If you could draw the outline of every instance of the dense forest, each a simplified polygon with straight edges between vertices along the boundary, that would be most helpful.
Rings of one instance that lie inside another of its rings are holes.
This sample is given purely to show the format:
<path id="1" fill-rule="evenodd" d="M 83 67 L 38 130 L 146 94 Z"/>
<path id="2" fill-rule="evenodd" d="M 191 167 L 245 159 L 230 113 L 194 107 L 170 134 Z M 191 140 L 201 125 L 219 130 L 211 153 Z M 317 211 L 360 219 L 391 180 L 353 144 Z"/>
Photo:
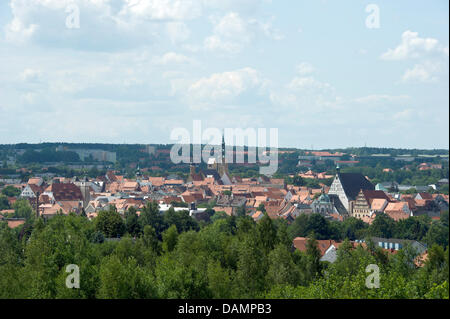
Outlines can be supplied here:
<path id="1" fill-rule="evenodd" d="M 170 210 L 164 214 L 160 214 L 155 203 L 149 203 L 139 216 L 134 209 L 128 210 L 123 218 L 114 208 L 102 212 L 92 221 L 81 215 L 57 216 L 47 221 L 33 217 L 24 205 L 16 207 L 16 216 L 27 213 L 27 224 L 11 230 L 5 222 L 0 223 L 0 298 L 449 298 L 448 212 L 442 214 L 440 221 L 432 221 L 425 217 L 412 217 L 399 223 L 382 214 L 369 226 L 351 217 L 343 222 L 331 222 L 318 215 L 301 215 L 290 226 L 281 220 L 271 220 L 267 215 L 257 223 L 243 213 L 240 217 L 229 217 L 222 213 L 212 211 L 211 223 L 197 222 L 186 212 Z M 428 259 L 422 268 L 414 265 L 415 253 L 409 245 L 395 254 L 386 253 L 367 239 L 367 249 L 360 246 L 353 248 L 348 239 L 380 236 L 417 239 L 428 244 Z M 323 238 L 346 239 L 338 250 L 338 260 L 332 264 L 319 261 L 321 256 L 315 241 Z M 65 286 L 67 276 L 66 267 L 71 264 L 78 265 L 80 270 L 80 289 L 70 289 Z M 376 264 L 380 270 L 380 287 L 372 289 L 366 288 L 366 266 Z M 310 237 L 305 253 L 293 249 L 291 240 L 299 235 Z"/>

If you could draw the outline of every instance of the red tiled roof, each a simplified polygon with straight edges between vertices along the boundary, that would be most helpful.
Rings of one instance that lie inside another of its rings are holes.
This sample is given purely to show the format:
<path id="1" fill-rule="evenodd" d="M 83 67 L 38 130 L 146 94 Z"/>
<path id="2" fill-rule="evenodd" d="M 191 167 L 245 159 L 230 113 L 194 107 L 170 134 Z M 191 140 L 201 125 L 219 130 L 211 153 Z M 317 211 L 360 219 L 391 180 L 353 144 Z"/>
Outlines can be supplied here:
<path id="1" fill-rule="evenodd" d="M 75 184 L 71 183 L 53 183 L 51 186 L 51 191 L 56 201 L 69 201 L 82 200 L 83 196 L 80 189 Z"/>
<path id="2" fill-rule="evenodd" d="M 340 244 L 332 240 L 316 240 L 318 245 L 318 247 L 321 253 L 321 256 L 323 256 L 330 246 L 333 245 L 336 247 Z M 298 237 L 294 239 L 293 243 L 295 248 L 303 252 L 307 251 L 307 246 L 308 238 L 302 237 Z"/>

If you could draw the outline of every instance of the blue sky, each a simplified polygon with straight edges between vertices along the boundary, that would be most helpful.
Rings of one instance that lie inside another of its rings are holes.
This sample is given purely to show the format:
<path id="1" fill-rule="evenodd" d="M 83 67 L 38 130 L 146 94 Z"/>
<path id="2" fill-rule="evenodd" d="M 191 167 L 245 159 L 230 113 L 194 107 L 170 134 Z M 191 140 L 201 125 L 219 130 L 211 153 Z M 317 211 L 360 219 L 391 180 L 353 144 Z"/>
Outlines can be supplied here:
<path id="1" fill-rule="evenodd" d="M 376 1 L 196 0 L 11 0 L 0 2 L 0 143 L 41 142 L 169 143 L 172 128 L 183 127 L 192 130 L 192 120 L 202 120 L 202 127 L 233 128 L 279 128 L 279 146 L 319 149 L 323 148 L 361 146 L 423 148 L 449 148 L 449 108 L 448 1 Z M 368 4 L 375 4 L 379 10 L 379 28 L 368 28 L 365 21 L 373 12 L 365 12 Z M 79 28 L 68 28 L 65 21 L 72 16 L 74 4 L 79 12 Z"/>

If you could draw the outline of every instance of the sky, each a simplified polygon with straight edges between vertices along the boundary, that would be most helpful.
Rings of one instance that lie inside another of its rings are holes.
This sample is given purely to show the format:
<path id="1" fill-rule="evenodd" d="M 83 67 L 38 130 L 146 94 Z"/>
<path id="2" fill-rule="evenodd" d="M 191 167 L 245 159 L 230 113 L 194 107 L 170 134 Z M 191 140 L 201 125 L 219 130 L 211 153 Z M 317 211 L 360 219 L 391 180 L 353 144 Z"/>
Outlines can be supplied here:
<path id="1" fill-rule="evenodd" d="M 449 2 L 445 0 L 417 1 L 281 0 L 0 0 L 0 144 L 52 142 L 62 142 L 152 144 L 171 143 L 170 134 L 174 128 L 185 128 L 192 132 L 194 120 L 200 120 L 203 128 L 278 128 L 278 146 L 311 149 L 355 147 L 449 148 Z"/>

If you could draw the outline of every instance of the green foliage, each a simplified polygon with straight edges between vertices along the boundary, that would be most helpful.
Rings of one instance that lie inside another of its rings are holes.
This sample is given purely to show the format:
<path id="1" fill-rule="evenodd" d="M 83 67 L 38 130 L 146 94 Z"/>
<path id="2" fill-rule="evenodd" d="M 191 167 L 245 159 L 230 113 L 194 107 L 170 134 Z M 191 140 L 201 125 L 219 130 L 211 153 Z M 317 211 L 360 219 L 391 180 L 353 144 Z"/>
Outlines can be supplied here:
<path id="1" fill-rule="evenodd" d="M 31 150 L 27 150 L 23 155 L 18 158 L 19 163 L 36 163 L 57 162 L 80 162 L 80 159 L 77 153 L 70 151 L 64 151 L 58 152 L 53 149 L 47 148 L 39 152 Z"/>
<path id="2" fill-rule="evenodd" d="M 14 209 L 15 213 L 14 212 L 14 217 L 19 218 L 24 218 L 28 220 L 34 217 L 35 216 L 31 206 L 27 199 L 19 199 L 13 204 L 12 208 Z"/>
<path id="3" fill-rule="evenodd" d="M 169 252 L 173 251 L 177 243 L 178 237 L 178 233 L 176 225 L 172 225 L 162 234 L 163 242 L 163 246 L 162 244 L 163 249 L 165 252 Z"/>
<path id="4" fill-rule="evenodd" d="M 156 288 L 154 284 L 154 280 L 152 275 L 145 271 L 145 269 L 139 266 L 134 258 L 130 257 L 124 260 L 114 255 L 103 259 L 99 271 L 100 286 L 96 298 L 117 299 L 127 299 L 156 298 Z"/>
<path id="5" fill-rule="evenodd" d="M 368 232 L 371 236 L 387 238 L 392 238 L 395 231 L 395 221 L 387 215 L 383 213 L 382 214 L 378 214 L 369 228 Z"/>
<path id="6" fill-rule="evenodd" d="M 98 231 L 103 233 L 106 237 L 110 238 L 114 238 L 121 237 L 125 232 L 126 228 L 122 218 L 119 214 L 114 207 L 113 207 L 108 210 L 104 211 L 100 211 L 95 219 L 95 229 Z"/>
<path id="7" fill-rule="evenodd" d="M 2 194 L 0 194 L 0 210 L 5 210 L 10 208 L 10 206 L 7 196 L 6 196 Z"/>
<path id="8" fill-rule="evenodd" d="M 301 214 L 289 227 L 288 232 L 292 239 L 296 237 L 309 237 L 313 232 L 318 239 L 329 239 L 332 235 L 332 230 L 330 224 L 322 215 L 318 214 L 310 214 L 312 215 Z"/>
<path id="9" fill-rule="evenodd" d="M 186 227 L 180 231 L 176 225 L 188 225 L 183 215 L 163 216 L 149 205 L 145 219 L 138 218 L 137 224 L 144 227 L 131 236 L 136 221 L 132 209 L 127 216 L 132 222 L 127 223 L 114 209 L 101 213 L 93 222 L 79 215 L 57 216 L 47 221 L 41 218 L 30 221 L 24 229 L 10 229 L 5 222 L 0 222 L 0 298 L 251 298 L 428 298 L 435 299 L 448 298 L 449 248 L 435 243 L 428 249 L 428 258 L 423 267 L 415 266 L 416 253 L 409 245 L 393 255 L 387 254 L 367 240 L 367 248 L 355 247 L 347 239 L 337 249 L 337 260 L 332 264 L 320 261 L 321 253 L 315 238 L 316 230 L 324 234 L 328 231 L 351 235 L 371 229 L 350 218 L 340 225 L 313 217 L 299 217 L 290 227 L 282 220 L 271 220 L 267 215 L 257 224 L 249 216 L 220 218 L 201 228 Z M 432 222 L 424 218 L 415 218 L 405 223 L 393 222 L 393 231 L 426 238 L 435 227 L 449 224 L 445 216 L 438 222 Z M 67 276 L 66 267 L 71 264 L 78 265 L 80 270 L 80 289 L 70 289 L 65 286 Z M 380 271 L 380 287 L 373 289 L 366 288 L 366 266 L 376 264 Z M 309 236 L 306 252 L 292 250 L 291 236 L 303 232 Z M 124 233 L 127 226 L 128 231 L 117 240 L 104 241 L 103 236 L 115 234 L 121 229 Z M 163 228 L 160 239 L 154 226 Z M 163 218 L 172 223 L 169 228 Z M 404 232 L 412 226 L 410 233 Z"/>
<path id="10" fill-rule="evenodd" d="M 162 232 L 167 229 L 167 225 L 159 211 L 158 204 L 155 202 L 151 202 L 146 205 L 143 209 L 138 219 L 142 229 L 147 225 L 151 225 L 155 230 L 157 236 L 161 240 Z"/>
<path id="11" fill-rule="evenodd" d="M 137 236 L 141 231 L 141 226 L 138 221 L 138 216 L 135 208 L 134 207 L 130 207 L 125 214 L 125 224 L 126 232 L 133 236 Z"/>
<path id="12" fill-rule="evenodd" d="M 305 184 L 305 183 L 304 179 L 300 176 L 296 175 L 293 179 L 293 185 L 298 186 L 304 186 Z"/>
<path id="13" fill-rule="evenodd" d="M 13 186 L 8 186 L 4 188 L 1 193 L 6 196 L 9 197 L 17 197 L 21 194 L 21 190 Z"/>
<path id="14" fill-rule="evenodd" d="M 277 231 L 274 224 L 270 217 L 266 213 L 257 225 L 257 239 L 259 243 L 266 253 L 267 253 L 273 249 L 276 243 L 277 239 Z"/>

